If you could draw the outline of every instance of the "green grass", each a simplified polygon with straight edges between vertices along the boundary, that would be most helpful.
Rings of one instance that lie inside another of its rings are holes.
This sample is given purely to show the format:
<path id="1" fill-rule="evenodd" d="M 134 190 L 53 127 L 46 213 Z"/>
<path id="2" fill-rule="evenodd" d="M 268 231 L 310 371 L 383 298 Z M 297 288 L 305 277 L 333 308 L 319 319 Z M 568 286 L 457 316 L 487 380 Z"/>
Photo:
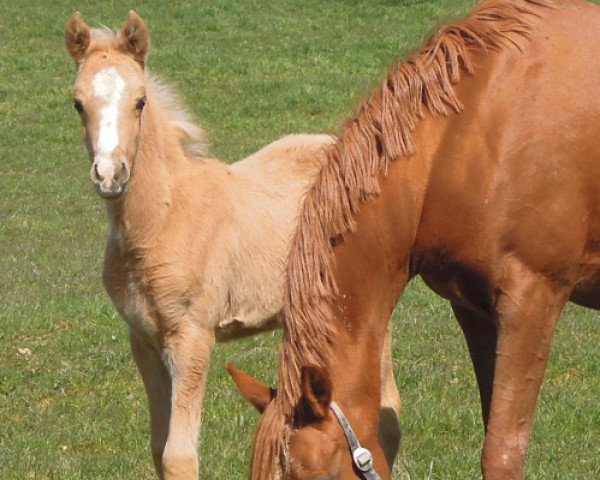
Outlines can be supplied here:
<path id="1" fill-rule="evenodd" d="M 129 8 L 135 8 L 146 20 L 152 33 L 151 69 L 174 84 L 211 136 L 213 153 L 225 159 L 241 158 L 285 133 L 333 131 L 373 86 L 396 56 L 418 46 L 425 34 L 441 20 L 456 17 L 471 7 L 472 1 L 349 0 L 292 2 L 215 0 L 208 2 L 132 2 L 125 4 L 98 0 L 74 2 L 23 2 L 0 0 L 0 279 L 0 479 L 153 479 L 148 443 L 145 394 L 129 353 L 125 324 L 117 316 L 101 285 L 99 273 L 107 228 L 102 202 L 93 192 L 88 177 L 88 163 L 76 114 L 71 110 L 70 91 L 75 71 L 63 47 L 63 26 L 72 11 L 80 10 L 91 24 L 121 25 Z M 402 479 L 479 479 L 479 452 L 482 436 L 477 393 L 464 342 L 447 304 L 417 282 L 413 283 L 404 297 L 395 315 L 395 374 L 404 396 L 403 441 L 394 478 Z M 600 357 L 597 346 L 600 336 L 598 314 L 569 306 L 563 316 L 539 403 L 527 468 L 527 479 L 552 480 L 600 478 Z M 243 479 L 246 475 L 251 437 L 258 415 L 239 399 L 223 368 L 228 360 L 272 383 L 276 376 L 278 332 L 219 346 L 212 360 L 201 445 L 202 478 Z"/>

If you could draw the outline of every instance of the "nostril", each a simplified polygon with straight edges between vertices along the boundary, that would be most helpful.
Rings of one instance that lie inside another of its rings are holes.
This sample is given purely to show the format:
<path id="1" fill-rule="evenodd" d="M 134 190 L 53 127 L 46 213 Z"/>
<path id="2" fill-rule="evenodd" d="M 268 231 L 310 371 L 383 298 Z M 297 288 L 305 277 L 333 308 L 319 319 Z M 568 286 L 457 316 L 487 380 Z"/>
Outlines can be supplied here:
<path id="1" fill-rule="evenodd" d="M 130 176 L 130 171 L 129 167 L 126 162 L 122 161 L 121 162 L 121 167 L 120 180 L 122 183 L 126 183 L 129 180 Z"/>
<path id="2" fill-rule="evenodd" d="M 104 179 L 104 177 L 99 173 L 98 168 L 98 166 L 95 162 L 92 169 L 92 171 L 93 179 L 97 181 L 102 182 Z"/>

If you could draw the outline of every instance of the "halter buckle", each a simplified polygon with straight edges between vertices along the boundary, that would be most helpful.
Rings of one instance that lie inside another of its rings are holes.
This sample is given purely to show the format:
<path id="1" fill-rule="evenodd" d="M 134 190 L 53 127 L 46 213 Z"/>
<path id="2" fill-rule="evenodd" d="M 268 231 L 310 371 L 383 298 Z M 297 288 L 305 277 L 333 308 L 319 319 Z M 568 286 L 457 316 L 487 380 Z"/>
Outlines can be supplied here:
<path id="1" fill-rule="evenodd" d="M 359 447 L 352 452 L 353 460 L 357 468 L 363 472 L 367 472 L 372 468 L 373 464 L 373 457 L 371 453 L 367 448 Z"/>
<path id="2" fill-rule="evenodd" d="M 336 402 L 331 402 L 330 407 L 337 418 L 342 428 L 348 444 L 351 453 L 354 466 L 361 472 L 361 476 L 366 480 L 381 480 L 381 477 L 374 471 L 373 466 L 374 462 L 372 453 L 367 449 L 362 447 L 359 442 L 346 417 Z"/>

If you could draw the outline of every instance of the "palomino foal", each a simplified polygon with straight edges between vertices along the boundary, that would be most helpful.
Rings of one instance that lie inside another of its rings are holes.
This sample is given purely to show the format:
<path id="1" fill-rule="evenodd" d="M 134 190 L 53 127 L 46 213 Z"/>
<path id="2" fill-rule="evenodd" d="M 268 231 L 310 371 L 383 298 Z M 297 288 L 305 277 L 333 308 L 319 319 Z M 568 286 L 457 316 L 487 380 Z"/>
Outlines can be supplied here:
<path id="1" fill-rule="evenodd" d="M 151 446 L 157 474 L 164 479 L 195 479 L 198 474 L 197 445 L 201 408 L 210 355 L 215 342 L 265 331 L 277 326 L 283 300 L 283 273 L 288 244 L 296 221 L 299 199 L 324 162 L 323 149 L 334 141 L 327 135 L 298 135 L 285 137 L 231 167 L 214 160 L 192 157 L 190 145 L 182 146 L 182 141 L 200 141 L 202 132 L 188 118 L 168 90 L 144 73 L 149 41 L 147 27 L 138 15 L 131 12 L 120 34 L 89 29 L 77 12 L 66 25 L 66 47 L 78 66 L 74 92 L 74 105 L 81 117 L 91 164 L 91 178 L 99 195 L 106 200 L 110 229 L 103 272 L 104 284 L 120 314 L 129 324 L 132 351 L 147 391 L 151 421 Z M 382 425 L 382 440 L 391 465 L 398 447 L 399 433 L 397 421 L 401 402 L 392 377 L 389 348 L 381 370 L 388 394 L 381 404 L 387 420 Z"/>
<path id="2" fill-rule="evenodd" d="M 391 477 L 376 437 L 379 397 L 377 349 L 383 345 L 387 318 L 410 279 L 418 275 L 437 293 L 449 301 L 466 338 L 479 388 L 485 436 L 480 464 L 484 480 L 522 480 L 535 406 L 549 356 L 555 325 L 567 300 L 600 310 L 600 9 L 584 0 L 492 0 L 484 2 L 465 18 L 439 29 L 419 52 L 392 68 L 382 83 L 361 106 L 334 146 L 327 147 L 328 160 L 307 193 L 285 271 L 289 286 L 284 308 L 286 315 L 280 361 L 278 395 L 270 401 L 269 389 L 249 380 L 238 385 L 251 385 L 264 410 L 254 441 L 251 480 L 347 480 L 378 478 L 369 466 L 353 461 L 337 407 L 346 415 L 360 443 L 374 454 L 373 468 L 384 480 Z M 321 336 L 305 335 L 320 327 Z"/>

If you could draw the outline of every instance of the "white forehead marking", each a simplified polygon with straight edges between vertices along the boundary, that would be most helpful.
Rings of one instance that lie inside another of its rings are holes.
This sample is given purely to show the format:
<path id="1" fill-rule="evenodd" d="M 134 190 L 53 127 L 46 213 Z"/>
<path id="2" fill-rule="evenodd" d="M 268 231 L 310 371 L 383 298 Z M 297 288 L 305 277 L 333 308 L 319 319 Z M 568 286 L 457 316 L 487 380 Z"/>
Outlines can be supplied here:
<path id="1" fill-rule="evenodd" d="M 118 125 L 120 105 L 125 86 L 125 82 L 114 67 L 109 67 L 98 72 L 94 77 L 92 82 L 94 90 L 94 94 L 105 103 L 101 111 L 99 134 L 96 149 L 95 163 L 97 164 L 98 173 L 104 177 L 112 177 L 114 174 L 114 164 L 111 157 L 112 153 L 119 143 Z"/>

